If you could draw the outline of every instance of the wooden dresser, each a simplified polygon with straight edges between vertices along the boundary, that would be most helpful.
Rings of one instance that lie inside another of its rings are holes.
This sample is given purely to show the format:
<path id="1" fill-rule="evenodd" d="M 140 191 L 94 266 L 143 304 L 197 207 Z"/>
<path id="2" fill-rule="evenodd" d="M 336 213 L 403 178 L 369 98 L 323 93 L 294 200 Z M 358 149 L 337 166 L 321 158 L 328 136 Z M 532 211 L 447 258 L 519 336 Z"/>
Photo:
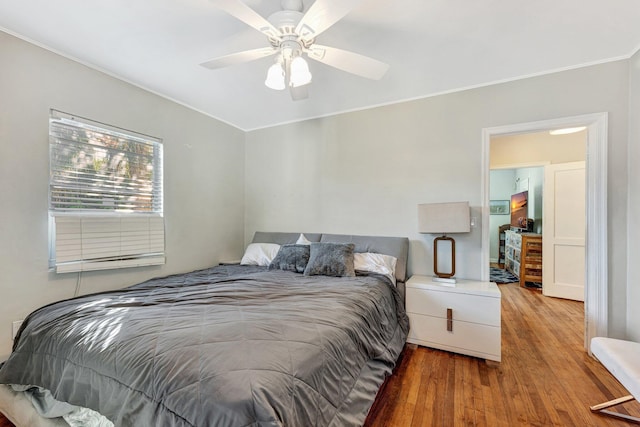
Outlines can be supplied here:
<path id="1" fill-rule="evenodd" d="M 542 283 L 542 235 L 531 233 L 519 233 L 512 231 L 505 231 L 506 239 L 505 247 L 506 251 L 506 269 L 519 278 L 520 286 L 524 287 L 526 282 L 531 282 Z"/>

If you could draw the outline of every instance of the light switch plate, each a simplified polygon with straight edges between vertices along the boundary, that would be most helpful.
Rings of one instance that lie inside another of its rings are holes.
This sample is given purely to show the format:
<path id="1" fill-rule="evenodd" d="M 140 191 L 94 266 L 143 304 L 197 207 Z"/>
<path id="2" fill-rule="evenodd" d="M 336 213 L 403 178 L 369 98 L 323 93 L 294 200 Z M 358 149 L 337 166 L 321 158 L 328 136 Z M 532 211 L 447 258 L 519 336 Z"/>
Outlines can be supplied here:
<path id="1" fill-rule="evenodd" d="M 23 320 L 12 321 L 12 339 L 15 339 L 15 337 L 23 321 Z"/>

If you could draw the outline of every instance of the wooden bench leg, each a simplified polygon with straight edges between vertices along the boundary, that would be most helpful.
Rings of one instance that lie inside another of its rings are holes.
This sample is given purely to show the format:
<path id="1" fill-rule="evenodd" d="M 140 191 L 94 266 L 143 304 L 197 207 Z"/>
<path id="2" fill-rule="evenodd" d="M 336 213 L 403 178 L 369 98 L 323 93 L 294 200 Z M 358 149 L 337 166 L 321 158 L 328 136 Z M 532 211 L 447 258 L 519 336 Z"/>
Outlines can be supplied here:
<path id="1" fill-rule="evenodd" d="M 640 424 L 640 418 L 616 412 L 609 411 L 605 409 L 630 401 L 635 399 L 631 394 L 626 396 L 615 399 L 596 405 L 590 407 L 591 411 L 599 414 L 606 415 L 617 418 L 623 419 L 629 422 Z"/>

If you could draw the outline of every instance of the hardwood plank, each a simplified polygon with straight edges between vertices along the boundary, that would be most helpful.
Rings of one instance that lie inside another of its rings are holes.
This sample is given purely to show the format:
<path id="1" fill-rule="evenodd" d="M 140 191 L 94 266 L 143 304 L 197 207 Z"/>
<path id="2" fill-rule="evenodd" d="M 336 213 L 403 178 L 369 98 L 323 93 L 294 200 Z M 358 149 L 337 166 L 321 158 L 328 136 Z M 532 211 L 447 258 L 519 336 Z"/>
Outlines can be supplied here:
<path id="1" fill-rule="evenodd" d="M 446 377 L 448 361 L 437 357 L 432 357 L 433 350 L 427 350 L 425 361 L 421 379 L 421 386 L 419 398 L 417 402 L 416 413 L 412 426 L 416 427 L 423 426 L 436 426 L 441 425 L 443 413 L 443 405 L 435 405 L 438 401 L 437 397 L 444 381 Z"/>
<path id="2" fill-rule="evenodd" d="M 515 426 L 560 426 L 627 427 L 629 423 L 591 413 L 589 406 L 629 394 L 600 363 L 586 354 L 583 348 L 583 332 L 584 310 L 583 303 L 544 297 L 538 290 L 518 287 L 518 283 L 499 285 L 502 295 L 502 363 L 495 362 L 407 344 L 395 371 L 381 390 L 365 424 L 366 427 L 401 426 L 421 427 L 464 426 L 510 427 Z M 640 403 L 633 401 L 612 409 L 629 415 L 640 416 Z M 0 427 L 13 427 L 9 421 L 0 415 Z"/>
<path id="3" fill-rule="evenodd" d="M 470 398 L 467 410 L 474 421 L 476 426 L 481 427 L 493 426 L 495 424 L 487 423 L 486 418 L 487 413 L 484 409 L 484 397 L 482 391 L 482 386 L 479 371 L 479 365 L 467 364 L 465 366 L 465 378 L 470 390 Z"/>
<path id="4" fill-rule="evenodd" d="M 449 361 L 450 368 L 445 373 L 445 392 L 442 394 L 446 397 L 443 403 L 443 410 L 442 425 L 454 425 L 455 419 L 455 412 L 454 399 L 456 394 L 455 391 L 455 359 L 457 355 L 453 355 Z"/>
<path id="5" fill-rule="evenodd" d="M 437 369 L 434 364 L 439 360 L 435 358 L 428 357 L 425 351 L 425 359 L 422 365 L 422 369 L 420 373 L 420 379 L 419 381 L 420 387 L 417 394 L 415 411 L 412 420 L 411 427 L 418 427 L 422 425 L 425 420 L 423 408 L 425 408 L 421 401 L 421 396 L 423 400 L 430 392 L 429 388 L 431 376 L 434 374 Z M 436 391 L 432 389 L 431 393 Z"/>

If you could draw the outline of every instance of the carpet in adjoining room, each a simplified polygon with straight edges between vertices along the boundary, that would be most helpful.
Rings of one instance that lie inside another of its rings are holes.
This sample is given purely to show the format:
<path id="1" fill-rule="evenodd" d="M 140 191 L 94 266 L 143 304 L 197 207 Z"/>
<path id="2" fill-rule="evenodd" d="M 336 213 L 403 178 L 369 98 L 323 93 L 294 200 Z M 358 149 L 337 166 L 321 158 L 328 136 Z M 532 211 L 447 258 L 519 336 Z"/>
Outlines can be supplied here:
<path id="1" fill-rule="evenodd" d="M 501 269 L 493 267 L 490 267 L 490 281 L 500 284 L 519 282 L 519 278 L 514 275 L 505 269 Z"/>

